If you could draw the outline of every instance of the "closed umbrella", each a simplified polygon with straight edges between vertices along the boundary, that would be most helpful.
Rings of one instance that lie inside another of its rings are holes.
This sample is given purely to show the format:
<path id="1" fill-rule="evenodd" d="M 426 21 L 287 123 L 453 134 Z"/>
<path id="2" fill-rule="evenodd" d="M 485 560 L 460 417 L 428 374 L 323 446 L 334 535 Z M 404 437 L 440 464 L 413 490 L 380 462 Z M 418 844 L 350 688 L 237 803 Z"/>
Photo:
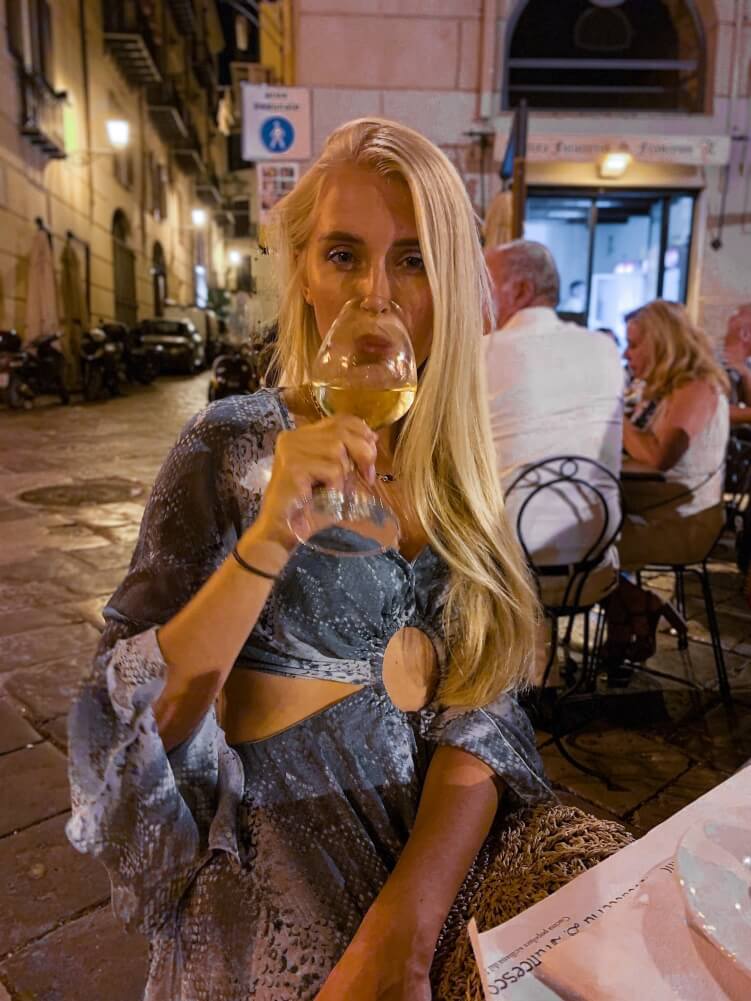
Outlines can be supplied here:
<path id="1" fill-rule="evenodd" d="M 63 249 L 61 256 L 61 287 L 64 322 L 64 331 L 62 343 L 66 364 L 66 383 L 69 389 L 76 388 L 80 381 L 80 352 L 82 332 L 89 327 L 89 316 L 84 291 L 79 257 L 69 239 Z"/>
<path id="2" fill-rule="evenodd" d="M 23 342 L 27 343 L 39 337 L 59 333 L 57 298 L 57 293 L 52 252 L 47 232 L 40 229 L 34 235 L 30 251 L 26 311 L 26 323 Z"/>

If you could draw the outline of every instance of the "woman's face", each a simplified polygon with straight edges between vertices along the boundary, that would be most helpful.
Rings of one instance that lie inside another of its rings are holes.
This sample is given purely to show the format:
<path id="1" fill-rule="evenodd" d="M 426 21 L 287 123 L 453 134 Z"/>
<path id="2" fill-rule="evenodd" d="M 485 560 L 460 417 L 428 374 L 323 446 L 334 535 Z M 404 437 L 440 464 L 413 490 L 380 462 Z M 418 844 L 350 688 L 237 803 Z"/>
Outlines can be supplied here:
<path id="1" fill-rule="evenodd" d="M 406 182 L 398 176 L 386 177 L 350 163 L 332 169 L 325 180 L 319 201 L 314 227 L 306 250 L 303 273 L 303 288 L 306 301 L 313 307 L 320 336 L 324 336 L 347 300 L 374 297 L 395 301 L 403 311 L 403 318 L 411 337 L 418 367 L 425 361 L 430 352 L 433 323 L 433 301 L 420 249 L 412 199 Z"/>
<path id="2" fill-rule="evenodd" d="M 652 352 L 648 341 L 640 325 L 633 320 L 627 324 L 627 348 L 625 354 L 626 360 L 634 377 L 641 379 L 645 378 L 649 371 L 652 361 Z"/>

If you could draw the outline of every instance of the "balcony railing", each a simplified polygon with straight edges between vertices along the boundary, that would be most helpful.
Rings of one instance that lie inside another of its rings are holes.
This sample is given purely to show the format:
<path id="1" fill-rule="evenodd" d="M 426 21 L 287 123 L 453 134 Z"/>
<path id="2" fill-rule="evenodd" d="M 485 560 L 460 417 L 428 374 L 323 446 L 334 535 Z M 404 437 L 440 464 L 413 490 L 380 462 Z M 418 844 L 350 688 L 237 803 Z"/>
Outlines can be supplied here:
<path id="1" fill-rule="evenodd" d="M 204 173 L 196 182 L 196 194 L 200 201 L 210 207 L 215 208 L 222 205 L 222 196 L 220 188 L 220 181 L 213 167 L 209 165 Z"/>
<path id="2" fill-rule="evenodd" d="M 189 136 L 189 129 L 188 118 L 184 104 L 172 80 L 163 83 L 150 85 L 147 90 L 147 102 L 150 115 L 162 139 L 169 144 L 182 144 Z"/>
<path id="3" fill-rule="evenodd" d="M 21 117 L 20 132 L 35 147 L 48 157 L 54 159 L 62 159 L 66 158 L 63 128 L 63 106 L 67 96 L 66 92 L 57 92 L 40 76 L 19 68 L 19 82 L 21 94 Z"/>
<path id="4" fill-rule="evenodd" d="M 134 85 L 153 84 L 161 81 L 162 77 L 158 67 L 157 47 L 148 21 L 133 2 L 125 3 L 117 3 L 112 0 L 103 0 L 103 20 L 105 44 L 118 64 L 127 81 Z"/>
<path id="5" fill-rule="evenodd" d="M 168 4 L 177 28 L 183 35 L 190 35 L 194 30 L 196 21 L 193 0 L 168 0 Z"/>
<path id="6" fill-rule="evenodd" d="M 187 134 L 173 150 L 174 156 L 178 166 L 185 172 L 193 174 L 201 174 L 205 172 L 205 163 L 203 157 L 203 148 L 190 114 L 186 112 L 186 120 Z"/>

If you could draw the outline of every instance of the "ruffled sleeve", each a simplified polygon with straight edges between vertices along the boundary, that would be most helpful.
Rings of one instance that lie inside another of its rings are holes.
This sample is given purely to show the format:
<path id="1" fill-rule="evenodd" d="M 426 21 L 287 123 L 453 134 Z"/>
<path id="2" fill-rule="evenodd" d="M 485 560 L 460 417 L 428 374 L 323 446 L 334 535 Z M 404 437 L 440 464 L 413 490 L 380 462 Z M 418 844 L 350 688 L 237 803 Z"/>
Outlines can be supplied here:
<path id="1" fill-rule="evenodd" d="M 210 852 L 222 850 L 238 856 L 235 820 L 243 789 L 243 768 L 237 755 L 228 746 L 212 709 L 188 739 L 167 754 L 156 727 L 153 706 L 164 686 L 166 667 L 157 639 L 157 627 L 168 621 L 210 576 L 233 545 L 260 498 L 246 492 L 238 499 L 240 474 L 273 451 L 273 439 L 279 428 L 266 400 L 247 398 L 243 414 L 228 400 L 212 406 L 189 422 L 161 469 L 145 511 L 129 571 L 104 612 L 106 624 L 90 676 L 72 706 L 69 719 L 69 770 L 73 811 L 66 830 L 73 847 L 101 859 L 110 874 L 114 912 L 129 927 L 151 935 L 174 915 L 182 895 Z M 248 435 L 248 427 L 257 427 L 258 433 Z"/>
<path id="2" fill-rule="evenodd" d="M 485 762 L 501 779 L 518 802 L 531 804 L 553 798 L 555 794 L 549 784 L 536 745 L 534 730 L 526 714 L 512 694 L 504 693 L 482 708 L 442 707 L 437 704 L 429 705 L 420 715 L 420 731 L 429 744 L 451 746 L 464 750 Z M 433 559 L 434 565 L 423 565 L 416 578 L 416 615 L 414 624 L 429 636 L 437 653 L 440 673 L 447 671 L 448 661 L 443 625 L 443 610 L 448 582 L 448 571 L 436 555 Z"/>

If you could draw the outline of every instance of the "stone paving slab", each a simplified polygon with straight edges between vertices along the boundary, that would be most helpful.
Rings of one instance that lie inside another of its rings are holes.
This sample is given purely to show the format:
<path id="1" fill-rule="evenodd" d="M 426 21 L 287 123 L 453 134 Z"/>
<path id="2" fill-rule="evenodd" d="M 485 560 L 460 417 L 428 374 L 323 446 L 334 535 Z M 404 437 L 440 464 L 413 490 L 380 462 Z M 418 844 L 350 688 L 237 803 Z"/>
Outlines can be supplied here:
<path id="1" fill-rule="evenodd" d="M 47 741 L 0 756 L 0 837 L 49 818 L 66 810 L 70 804 L 66 757 Z"/>
<path id="2" fill-rule="evenodd" d="M 3 887 L 3 905 L 0 911 L 0 953 L 13 952 L 50 931 L 63 922 L 109 900 L 110 887 L 105 868 L 93 859 L 75 851 L 66 838 L 64 830 L 68 813 L 42 822 L 16 834 L 0 839 L 0 883 Z"/>
<path id="3" fill-rule="evenodd" d="M 47 609 L 65 605 L 75 599 L 75 593 L 70 591 L 60 582 L 47 580 L 11 581 L 4 579 L 0 567 L 0 607 L 6 616 L 17 616 L 21 622 L 17 631 L 23 629 L 23 619 L 27 611 L 40 609 Z"/>
<path id="4" fill-rule="evenodd" d="M 614 787 L 610 789 L 599 779 L 581 772 L 561 756 L 553 743 L 544 747 L 541 753 L 547 773 L 555 785 L 570 790 L 584 799 L 619 816 L 623 816 L 654 795 L 686 771 L 692 763 L 687 755 L 676 748 L 636 731 L 613 728 L 604 730 L 589 730 L 566 740 L 566 745 L 574 757 L 588 767 L 605 775 L 612 781 Z"/>
<path id="5" fill-rule="evenodd" d="M 628 820 L 638 831 L 645 832 L 666 820 L 681 809 L 709 791 L 728 778 L 730 773 L 715 770 L 702 765 L 695 765 L 681 775 L 653 798 L 643 803 L 626 816 Z"/>
<path id="6" fill-rule="evenodd" d="M 64 925 L 41 940 L 18 952 L 0 966 L 0 977 L 11 985 L 15 996 L 22 1001 L 138 1001 L 142 996 L 145 984 L 147 961 L 147 944 L 141 936 L 125 934 L 107 906 Z"/>
<path id="7" fill-rule="evenodd" d="M 23 748 L 30 744 L 39 743 L 42 739 L 26 718 L 22 715 L 4 699 L 0 699 L 0 755 Z"/>
<path id="8" fill-rule="evenodd" d="M 97 640 L 63 658 L 52 660 L 15 672 L 5 679 L 5 690 L 27 707 L 35 720 L 44 721 L 67 713 L 71 702 L 81 682 L 90 672 Z M 98 640 L 98 634 L 92 625 L 91 630 Z M 48 650 L 48 656 L 54 654 L 54 650 Z"/>
<path id="9" fill-rule="evenodd" d="M 29 632 L 0 636 L 0 672 L 10 672 L 47 662 L 54 656 L 60 657 L 80 652 L 84 657 L 92 655 L 98 641 L 98 632 L 91 624 L 82 622 L 45 627 Z"/>
<path id="10" fill-rule="evenodd" d="M 83 621 L 84 615 L 72 605 L 68 607 L 50 607 L 24 610 L 22 615 L 18 611 L 4 614 L 0 613 L 0 637 L 31 631 L 48 626 L 57 626 L 74 621 Z"/>

